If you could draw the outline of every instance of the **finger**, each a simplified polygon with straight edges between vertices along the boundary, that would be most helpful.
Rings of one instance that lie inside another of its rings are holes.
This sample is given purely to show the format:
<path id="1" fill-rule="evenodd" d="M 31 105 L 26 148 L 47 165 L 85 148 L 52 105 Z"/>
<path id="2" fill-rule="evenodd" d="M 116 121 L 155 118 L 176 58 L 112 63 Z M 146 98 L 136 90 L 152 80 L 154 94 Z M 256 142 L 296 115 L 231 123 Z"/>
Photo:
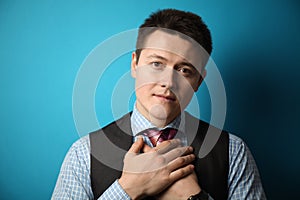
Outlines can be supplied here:
<path id="1" fill-rule="evenodd" d="M 173 160 L 179 157 L 188 155 L 193 153 L 193 148 L 191 147 L 182 147 L 173 149 L 172 150 L 168 152 L 163 155 L 166 160 L 167 164 L 168 163 Z"/>
<path id="2" fill-rule="evenodd" d="M 181 155 L 188 155 L 192 153 L 194 153 L 194 151 L 193 147 L 189 146 L 186 146 L 185 152 Z"/>
<path id="3" fill-rule="evenodd" d="M 178 169 L 182 168 L 182 167 L 187 165 L 194 161 L 195 157 L 195 155 L 194 154 L 190 154 L 188 155 L 179 157 L 175 159 L 170 162 L 169 161 L 168 168 L 171 171 L 176 171 Z"/>
<path id="4" fill-rule="evenodd" d="M 176 181 L 194 172 L 194 166 L 192 165 L 188 165 L 184 167 L 176 170 L 172 172 L 171 172 L 169 177 L 171 181 L 172 182 Z"/>
<path id="5" fill-rule="evenodd" d="M 144 144 L 143 139 L 142 137 L 138 137 L 136 142 L 134 142 L 128 151 L 128 152 L 133 153 L 139 153 Z"/>
<path id="6" fill-rule="evenodd" d="M 143 148 L 143 152 L 146 153 L 150 152 L 152 149 L 149 145 L 145 144 Z"/>
<path id="7" fill-rule="evenodd" d="M 171 150 L 180 146 L 181 145 L 180 140 L 176 139 L 172 139 L 174 140 L 168 140 L 163 142 L 159 145 L 152 149 L 155 151 L 157 151 L 157 153 L 163 154 Z"/>

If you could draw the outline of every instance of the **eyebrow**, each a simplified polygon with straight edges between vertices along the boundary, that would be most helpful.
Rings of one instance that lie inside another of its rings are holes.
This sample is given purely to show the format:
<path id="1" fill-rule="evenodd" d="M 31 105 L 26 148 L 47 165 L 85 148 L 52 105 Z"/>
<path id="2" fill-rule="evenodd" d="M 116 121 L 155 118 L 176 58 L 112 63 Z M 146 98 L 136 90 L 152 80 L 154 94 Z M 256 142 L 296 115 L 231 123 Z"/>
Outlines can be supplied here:
<path id="1" fill-rule="evenodd" d="M 154 54 L 149 55 L 147 58 L 153 58 L 160 59 L 166 61 L 168 61 L 168 59 L 162 56 L 158 55 L 154 53 Z M 182 65 L 186 65 L 192 67 L 196 68 L 194 66 L 194 64 L 193 66 L 190 62 L 186 61 L 186 59 L 182 59 L 185 60 L 181 62 L 178 64 Z"/>
<path id="2" fill-rule="evenodd" d="M 160 59 L 166 61 L 167 61 L 169 60 L 164 57 L 156 54 L 151 54 L 151 55 L 146 58 L 153 58 Z"/>
<path id="3" fill-rule="evenodd" d="M 196 70 L 197 70 L 195 66 L 192 64 L 188 62 L 181 62 L 178 64 L 188 66 L 195 69 Z"/>

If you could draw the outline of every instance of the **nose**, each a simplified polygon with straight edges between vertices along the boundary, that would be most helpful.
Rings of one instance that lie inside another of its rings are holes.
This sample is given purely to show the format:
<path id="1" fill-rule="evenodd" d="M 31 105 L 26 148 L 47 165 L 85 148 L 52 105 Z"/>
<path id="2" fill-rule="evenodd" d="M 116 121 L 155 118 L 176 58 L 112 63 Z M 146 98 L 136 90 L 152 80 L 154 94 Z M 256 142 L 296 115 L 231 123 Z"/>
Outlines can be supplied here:
<path id="1" fill-rule="evenodd" d="M 176 71 L 174 69 L 166 67 L 166 69 L 165 69 L 163 74 L 162 74 L 160 83 L 161 87 L 172 88 L 174 88 L 176 85 Z"/>

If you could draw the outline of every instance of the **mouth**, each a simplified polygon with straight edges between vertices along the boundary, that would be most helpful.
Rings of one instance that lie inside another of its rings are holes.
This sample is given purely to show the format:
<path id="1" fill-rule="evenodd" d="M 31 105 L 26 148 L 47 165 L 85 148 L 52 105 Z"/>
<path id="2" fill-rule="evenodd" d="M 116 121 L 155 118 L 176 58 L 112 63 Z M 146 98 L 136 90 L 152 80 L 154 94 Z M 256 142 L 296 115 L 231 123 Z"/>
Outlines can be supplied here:
<path id="1" fill-rule="evenodd" d="M 172 95 L 168 95 L 158 94 L 153 94 L 153 96 L 163 101 L 170 102 L 175 102 L 176 101 L 176 97 Z"/>

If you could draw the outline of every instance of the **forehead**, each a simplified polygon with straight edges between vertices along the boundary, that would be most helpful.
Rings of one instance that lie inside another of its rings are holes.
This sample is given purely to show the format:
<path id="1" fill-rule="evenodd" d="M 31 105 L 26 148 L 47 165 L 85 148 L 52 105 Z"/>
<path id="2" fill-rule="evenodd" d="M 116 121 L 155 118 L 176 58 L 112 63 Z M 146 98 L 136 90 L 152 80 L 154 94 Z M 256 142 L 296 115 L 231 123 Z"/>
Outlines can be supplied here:
<path id="1" fill-rule="evenodd" d="M 208 54 L 203 49 L 200 45 L 192 40 L 186 36 L 177 32 L 171 33 L 173 34 L 160 30 L 155 30 L 154 32 L 149 35 L 144 43 L 142 48 L 156 49 L 160 52 L 168 52 L 179 56 L 196 67 L 200 67 L 204 66 Z"/>

